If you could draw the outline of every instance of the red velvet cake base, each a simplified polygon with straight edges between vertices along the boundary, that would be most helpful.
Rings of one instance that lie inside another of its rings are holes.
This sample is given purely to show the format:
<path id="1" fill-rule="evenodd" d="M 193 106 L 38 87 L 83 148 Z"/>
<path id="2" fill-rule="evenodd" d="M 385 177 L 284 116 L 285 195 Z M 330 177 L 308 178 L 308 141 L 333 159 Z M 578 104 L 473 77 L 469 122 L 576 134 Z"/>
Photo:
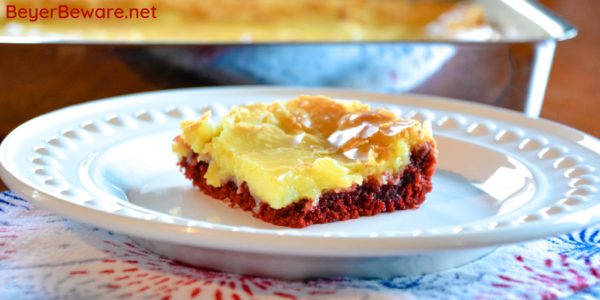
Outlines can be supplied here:
<path id="1" fill-rule="evenodd" d="M 184 169 L 186 177 L 192 180 L 194 185 L 206 194 L 221 200 L 227 200 L 232 207 L 240 207 L 245 210 L 253 212 L 254 217 L 273 224 L 290 227 L 300 228 L 315 224 L 339 221 L 374 215 L 385 212 L 418 208 L 425 199 L 426 194 L 431 191 L 432 187 L 431 181 L 436 161 L 434 146 L 428 143 L 412 151 L 409 165 L 399 174 L 399 184 L 382 184 L 377 180 L 370 178 L 361 184 L 340 192 L 330 191 L 322 194 L 317 205 L 313 208 L 311 199 L 303 199 L 280 209 L 273 209 L 265 203 L 260 203 L 260 208 L 255 208 L 257 202 L 250 193 L 245 183 L 239 189 L 235 183 L 230 182 L 220 187 L 214 187 L 207 184 L 204 176 L 208 167 L 208 163 L 203 161 L 197 162 L 195 156 L 182 159 L 178 164 Z"/>

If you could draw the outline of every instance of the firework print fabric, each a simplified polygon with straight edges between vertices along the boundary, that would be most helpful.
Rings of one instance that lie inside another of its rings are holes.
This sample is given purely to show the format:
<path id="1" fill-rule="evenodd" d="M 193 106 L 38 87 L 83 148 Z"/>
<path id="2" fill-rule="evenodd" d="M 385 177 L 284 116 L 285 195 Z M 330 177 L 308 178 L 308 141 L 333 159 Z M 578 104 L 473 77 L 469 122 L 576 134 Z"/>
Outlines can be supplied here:
<path id="1" fill-rule="evenodd" d="M 383 280 L 370 280 L 346 278 L 324 279 L 304 281 L 289 281 L 221 273 L 183 265 L 147 251 L 134 244 L 125 236 L 74 222 L 33 206 L 13 192 L 0 193 L 0 299 L 232 299 L 495 299 L 593 299 L 600 298 L 600 240 L 599 227 L 593 227 L 566 235 L 528 243 L 500 248 L 486 257 L 462 267 L 434 274 L 411 277 L 400 277 Z"/>

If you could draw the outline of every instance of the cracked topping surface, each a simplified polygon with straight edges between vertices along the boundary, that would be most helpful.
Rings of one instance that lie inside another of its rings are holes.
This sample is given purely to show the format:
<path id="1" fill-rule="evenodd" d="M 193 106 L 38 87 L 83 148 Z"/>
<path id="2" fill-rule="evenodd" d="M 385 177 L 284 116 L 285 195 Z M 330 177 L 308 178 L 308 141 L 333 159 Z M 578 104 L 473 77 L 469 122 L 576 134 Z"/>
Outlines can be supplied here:
<path id="1" fill-rule="evenodd" d="M 413 120 L 402 119 L 385 109 L 371 110 L 369 106 L 355 101 L 340 101 L 321 96 L 300 96 L 295 99 L 283 102 L 279 101 L 268 104 L 256 104 L 235 107 L 224 117 L 216 123 L 209 111 L 196 120 L 181 122 L 182 134 L 175 139 L 173 149 L 181 158 L 196 153 L 199 159 L 210 163 L 205 177 L 208 184 L 217 187 L 231 180 L 240 186 L 244 181 L 254 197 L 277 209 L 304 198 L 313 199 L 317 204 L 320 193 L 329 190 L 342 190 L 361 183 L 368 177 L 381 177 L 397 173 L 409 163 L 411 149 L 416 145 L 432 140 L 430 127 Z"/>

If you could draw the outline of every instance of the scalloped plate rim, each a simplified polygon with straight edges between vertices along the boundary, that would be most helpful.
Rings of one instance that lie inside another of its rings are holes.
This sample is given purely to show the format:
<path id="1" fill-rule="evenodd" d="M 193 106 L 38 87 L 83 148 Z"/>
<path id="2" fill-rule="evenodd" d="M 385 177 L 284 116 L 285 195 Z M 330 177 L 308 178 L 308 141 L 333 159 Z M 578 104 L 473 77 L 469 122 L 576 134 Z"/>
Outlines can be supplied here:
<path id="1" fill-rule="evenodd" d="M 97 105 L 113 106 L 122 100 L 133 97 L 142 100 L 148 96 L 159 96 L 172 93 L 221 92 L 237 92 L 250 91 L 256 93 L 271 91 L 287 93 L 303 91 L 349 94 L 360 95 L 362 99 L 371 96 L 378 102 L 387 102 L 400 99 L 416 99 L 428 101 L 424 106 L 433 108 L 454 111 L 457 107 L 469 111 L 475 110 L 479 112 L 479 117 L 496 116 L 504 117 L 520 123 L 533 124 L 536 129 L 543 128 L 547 131 L 555 130 L 552 134 L 575 142 L 573 135 L 585 138 L 589 142 L 578 145 L 599 155 L 600 141 L 582 132 L 548 120 L 532 119 L 513 111 L 441 97 L 406 94 L 402 95 L 388 95 L 348 89 L 268 87 L 249 87 L 193 88 L 142 93 L 108 98 L 68 107 L 37 117 L 23 124 L 9 134 L 0 146 L 0 174 L 10 188 L 24 195 L 28 200 L 79 221 L 116 231 L 146 238 L 204 247 L 236 250 L 235 243 L 240 238 L 259 238 L 268 240 L 274 238 L 273 233 L 228 232 L 229 238 L 225 239 L 217 236 L 223 231 L 204 228 L 192 228 L 180 225 L 157 222 L 151 222 L 153 229 L 122 226 L 131 221 L 140 225 L 148 225 L 147 221 L 100 211 L 68 202 L 37 189 L 14 174 L 7 166 L 5 151 L 12 138 L 27 126 L 35 125 L 57 115 L 84 108 L 92 108 Z M 571 231 L 600 221 L 600 207 L 597 203 L 593 208 L 517 226 L 493 229 L 495 239 L 489 239 L 490 231 L 468 232 L 452 235 L 376 237 L 376 239 L 365 237 L 334 238 L 319 236 L 277 236 L 280 245 L 290 239 L 297 241 L 313 240 L 323 246 L 313 250 L 297 249 L 288 246 L 275 249 L 266 249 L 259 247 L 248 247 L 250 251 L 270 253 L 281 253 L 282 249 L 291 254 L 316 255 L 331 254 L 332 250 L 343 249 L 347 243 L 341 247 L 335 243 L 344 240 L 351 244 L 378 241 L 377 247 L 369 246 L 354 252 L 335 254 L 344 256 L 365 255 L 387 255 L 394 254 L 494 246 L 528 240 Z M 522 231 L 518 236 L 513 233 L 515 229 Z M 89 218 L 91 214 L 97 216 Z"/>

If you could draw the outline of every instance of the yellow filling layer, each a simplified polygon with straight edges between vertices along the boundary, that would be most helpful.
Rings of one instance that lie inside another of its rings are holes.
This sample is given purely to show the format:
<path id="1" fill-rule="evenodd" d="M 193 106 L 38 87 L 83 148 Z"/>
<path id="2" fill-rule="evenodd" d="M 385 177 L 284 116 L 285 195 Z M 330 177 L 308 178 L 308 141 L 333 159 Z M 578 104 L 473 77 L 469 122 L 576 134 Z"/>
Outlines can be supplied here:
<path id="1" fill-rule="evenodd" d="M 174 41 L 228 42 L 313 41 L 329 41 L 422 39 L 434 37 L 459 37 L 462 32 L 487 26 L 482 6 L 467 1 L 411 0 L 202 0 L 125 0 L 0 0 L 0 31 L 2 35 L 13 36 L 47 37 L 58 35 L 62 38 L 80 40 Z M 59 18 L 58 9 L 59 5 L 68 5 L 68 9 L 85 9 L 91 17 L 83 18 L 82 13 L 75 17 Z M 16 18 L 14 11 L 10 16 L 4 7 L 9 4 L 19 9 L 32 9 L 24 18 Z M 107 10 L 118 9 L 123 9 L 122 19 Z M 430 26 L 441 26 L 445 29 L 441 33 L 429 30 Z M 35 9 L 55 10 L 50 18 L 48 12 L 41 13 Z"/>
<path id="2" fill-rule="evenodd" d="M 321 96 L 301 96 L 289 101 L 235 107 L 215 125 L 211 122 L 211 115 L 208 111 L 197 120 L 181 122 L 182 134 L 173 143 L 173 150 L 181 158 L 196 153 L 199 160 L 209 161 L 209 168 L 205 176 L 208 184 L 217 187 L 229 181 L 234 181 L 239 185 L 245 181 L 253 197 L 269 204 L 273 208 L 278 209 L 304 198 L 316 200 L 323 191 L 344 189 L 363 182 L 368 177 L 396 173 L 409 163 L 411 147 L 426 141 L 433 141 L 430 127 L 413 120 L 400 119 L 391 112 L 383 109 L 370 110 L 369 106 L 355 101 L 340 101 Z"/>

